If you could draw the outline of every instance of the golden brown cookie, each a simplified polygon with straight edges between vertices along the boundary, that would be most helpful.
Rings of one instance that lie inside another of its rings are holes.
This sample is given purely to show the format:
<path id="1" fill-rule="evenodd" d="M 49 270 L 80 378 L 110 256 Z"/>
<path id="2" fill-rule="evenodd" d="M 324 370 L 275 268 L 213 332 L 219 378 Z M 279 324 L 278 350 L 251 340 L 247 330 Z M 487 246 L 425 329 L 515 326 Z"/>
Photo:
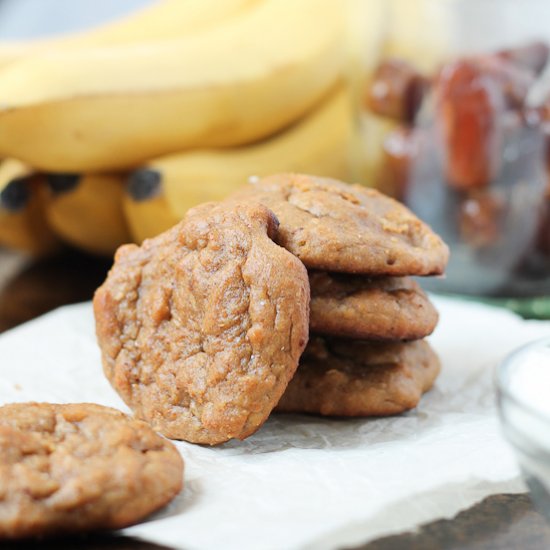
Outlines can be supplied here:
<path id="1" fill-rule="evenodd" d="M 369 278 L 364 276 L 323 272 L 310 271 L 309 276 L 311 291 L 310 331 L 314 332 L 358 339 L 379 340 L 412 340 L 422 338 L 432 333 L 438 321 L 438 313 L 418 284 L 413 279 L 406 277 L 387 277 Z"/>
<path id="2" fill-rule="evenodd" d="M 258 204 L 207 204 L 191 209 L 181 224 L 139 246 L 127 245 L 118 250 L 113 268 L 93 299 L 97 332 L 106 375 L 115 389 L 138 416 L 150 422 L 154 428 L 168 437 L 200 443 L 215 444 L 234 438 L 242 439 L 254 433 L 263 423 L 280 398 L 293 375 L 308 338 L 309 288 L 307 272 L 298 259 L 272 241 L 278 222 L 271 211 Z"/>
<path id="3" fill-rule="evenodd" d="M 440 370 L 438 357 L 424 340 L 405 343 L 379 343 L 312 336 L 295 375 L 277 406 L 276 411 L 317 414 L 329 416 L 342 416 L 361 417 L 390 415 L 400 413 L 416 406 L 424 392 L 430 389 Z"/>
<path id="4" fill-rule="evenodd" d="M 250 200 L 260 202 L 272 210 L 281 222 L 276 241 L 301 259 L 308 268 L 320 270 L 377 275 L 388 275 L 397 276 L 442 274 L 448 259 L 448 248 L 438 236 L 403 205 L 373 189 L 357 185 L 350 185 L 335 180 L 299 174 L 280 174 L 257 180 L 235 194 L 230 200 Z"/>
<path id="5" fill-rule="evenodd" d="M 183 461 L 173 444 L 158 435 L 145 423 L 134 419 L 114 409 L 92 404 L 77 404 L 19 403 L 0 407 L 0 539 L 13 539 L 49 536 L 108 529 L 117 529 L 136 523 L 169 502 L 182 489 Z"/>

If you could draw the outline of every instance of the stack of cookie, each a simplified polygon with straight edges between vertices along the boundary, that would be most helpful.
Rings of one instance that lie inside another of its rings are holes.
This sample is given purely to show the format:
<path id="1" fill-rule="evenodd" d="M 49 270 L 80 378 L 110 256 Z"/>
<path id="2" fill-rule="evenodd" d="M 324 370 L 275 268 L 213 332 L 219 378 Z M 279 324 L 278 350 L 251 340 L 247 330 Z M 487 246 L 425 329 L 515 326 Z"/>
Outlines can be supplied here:
<path id="1" fill-rule="evenodd" d="M 427 226 L 415 217 L 401 204 L 373 190 L 305 175 L 277 175 L 254 181 L 233 199 L 257 201 L 271 209 L 279 219 L 278 242 L 302 261 L 308 270 L 311 293 L 309 342 L 300 360 L 299 366 L 277 406 L 277 411 L 342 416 L 377 416 L 395 414 L 415 407 L 424 392 L 430 389 L 440 370 L 438 358 L 423 338 L 433 332 L 438 320 L 438 313 L 418 284 L 409 277 L 442 274 L 448 258 L 448 248 Z"/>
<path id="2" fill-rule="evenodd" d="M 416 283 L 407 277 L 442 274 L 449 251 L 438 236 L 401 204 L 373 190 L 305 175 L 278 175 L 258 180 L 222 203 L 207 203 L 191 209 L 181 223 L 139 247 L 128 244 L 118 250 L 111 272 L 94 297 L 97 336 L 106 377 L 135 414 L 169 438 L 214 445 L 234 438 L 243 439 L 254 433 L 274 410 L 355 416 L 394 414 L 415 406 L 423 393 L 431 386 L 439 370 L 438 360 L 422 338 L 432 331 L 438 315 Z"/>

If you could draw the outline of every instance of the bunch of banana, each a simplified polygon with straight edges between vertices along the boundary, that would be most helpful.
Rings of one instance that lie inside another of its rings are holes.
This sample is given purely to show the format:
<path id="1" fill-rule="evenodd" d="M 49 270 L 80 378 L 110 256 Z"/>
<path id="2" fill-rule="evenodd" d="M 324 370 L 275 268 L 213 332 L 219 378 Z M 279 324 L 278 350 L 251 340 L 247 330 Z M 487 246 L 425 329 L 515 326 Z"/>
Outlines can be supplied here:
<path id="1" fill-rule="evenodd" d="M 111 254 L 120 243 L 132 240 L 139 242 L 175 224 L 190 207 L 207 200 L 219 200 L 255 175 L 296 170 L 346 179 L 351 128 L 349 92 L 340 84 L 346 54 L 344 1 L 336 0 L 162 0 L 128 18 L 84 33 L 24 44 L 0 44 L 0 156 L 15 160 L 40 182 L 42 214 L 49 231 L 63 241 L 96 254 Z M 0 244 L 20 246 L 5 239 L 0 223 Z"/>

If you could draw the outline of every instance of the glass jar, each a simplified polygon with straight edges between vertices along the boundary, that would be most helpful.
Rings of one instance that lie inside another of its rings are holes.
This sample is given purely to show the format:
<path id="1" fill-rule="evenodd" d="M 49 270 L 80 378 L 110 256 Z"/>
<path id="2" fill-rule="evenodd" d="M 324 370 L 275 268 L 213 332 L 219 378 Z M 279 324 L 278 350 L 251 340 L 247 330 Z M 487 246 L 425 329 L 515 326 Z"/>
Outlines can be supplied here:
<path id="1" fill-rule="evenodd" d="M 550 4 L 545 0 L 389 0 L 364 2 L 354 19 L 368 18 L 368 42 L 357 42 L 363 50 L 360 67 L 355 68 L 358 139 L 355 152 L 356 178 L 401 200 L 443 237 L 452 250 L 446 277 L 427 282 L 428 289 L 482 296 L 528 297 L 550 295 Z M 373 18 L 369 18 L 365 4 L 370 4 Z"/>

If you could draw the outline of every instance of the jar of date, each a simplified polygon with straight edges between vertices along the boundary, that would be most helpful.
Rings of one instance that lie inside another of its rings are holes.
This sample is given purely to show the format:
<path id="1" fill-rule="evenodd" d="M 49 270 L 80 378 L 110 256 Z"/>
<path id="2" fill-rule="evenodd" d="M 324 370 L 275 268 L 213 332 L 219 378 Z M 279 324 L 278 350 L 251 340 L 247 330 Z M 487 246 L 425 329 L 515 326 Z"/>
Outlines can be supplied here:
<path id="1" fill-rule="evenodd" d="M 452 249 L 446 277 L 425 283 L 428 289 L 481 296 L 506 297 L 550 296 L 550 1 L 536 0 L 368 0 L 355 15 L 357 29 L 362 26 L 369 39 L 359 43 L 364 50 L 354 70 L 358 139 L 355 154 L 356 178 L 401 200 L 440 234 Z"/>

